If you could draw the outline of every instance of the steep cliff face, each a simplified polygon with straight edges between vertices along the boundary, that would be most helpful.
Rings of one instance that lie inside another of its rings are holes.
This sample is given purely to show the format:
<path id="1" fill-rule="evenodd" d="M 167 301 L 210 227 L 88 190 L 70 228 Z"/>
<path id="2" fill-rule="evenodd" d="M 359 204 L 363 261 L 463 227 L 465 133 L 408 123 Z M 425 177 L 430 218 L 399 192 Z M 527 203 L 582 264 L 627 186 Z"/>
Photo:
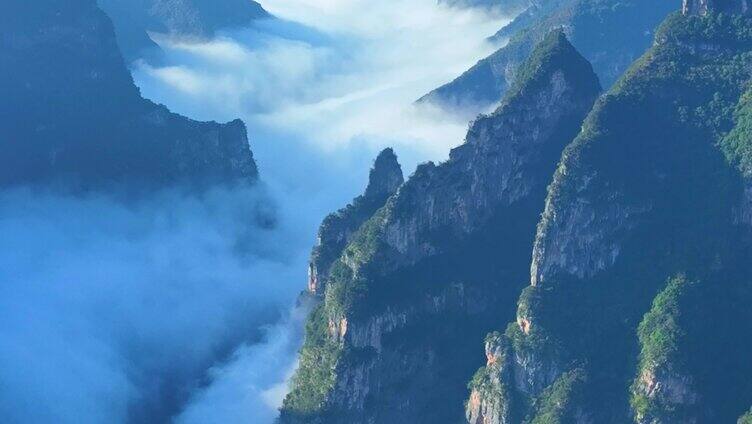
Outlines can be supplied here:
<path id="1" fill-rule="evenodd" d="M 167 33 L 185 37 L 199 38 L 210 37 L 219 29 L 248 25 L 255 20 L 270 17 L 258 2 L 250 0 L 97 0 L 98 4 L 113 20 L 118 42 L 126 59 L 130 61 L 137 59 L 147 50 L 157 48 L 149 36 L 149 32 Z"/>
<path id="2" fill-rule="evenodd" d="M 752 20 L 712 11 L 704 16 L 671 15 L 657 33 L 655 44 L 618 84 L 597 102 L 578 137 L 564 151 L 549 191 L 533 249 L 530 282 L 519 298 L 517 320 L 508 327 L 503 342 L 510 347 L 503 369 L 510 369 L 504 402 L 518 402 L 514 421 L 535 422 L 542 416 L 538 406 L 550 402 L 553 391 L 561 394 L 577 422 L 727 422 L 736 419 L 749 402 L 752 393 L 748 378 L 726 373 L 716 361 L 701 358 L 720 358 L 725 365 L 748 377 L 749 365 L 733 346 L 735 338 L 748 332 L 746 305 L 750 291 L 750 249 L 745 207 L 748 198 L 743 164 L 750 156 L 744 93 L 752 75 Z M 703 282 L 701 295 L 695 294 L 693 281 L 677 277 L 664 289 L 664 280 L 681 272 Z M 572 372 L 584 376 L 578 384 L 570 385 Z M 626 387 L 632 383 L 631 414 Z M 563 380 L 572 391 L 557 389 Z M 545 422 L 573 422 L 559 418 Z M 727 322 L 743 326 L 731 329 Z"/>
<path id="3" fill-rule="evenodd" d="M 466 404 L 466 418 L 469 424 L 484 424 L 491 423 L 512 424 L 511 417 L 512 404 L 509 394 L 510 389 L 508 385 L 514 378 L 508 365 L 512 363 L 507 356 L 511 353 L 505 338 L 498 332 L 488 334 L 485 342 L 486 366 L 479 369 L 469 383 L 469 387 L 471 391 L 469 399 Z"/>
<path id="4" fill-rule="evenodd" d="M 2 34 L 0 41 L 0 88 L 5 96 L 0 111 L 0 123 L 4 152 L 0 157 L 0 185 L 43 183 L 60 180 L 83 187 L 126 182 L 132 187 L 139 186 L 145 188 L 181 181 L 203 184 L 218 182 L 254 182 L 257 177 L 257 169 L 248 145 L 245 126 L 240 120 L 225 124 L 193 121 L 175 114 L 142 98 L 121 58 L 110 21 L 92 0 L 48 0 L 32 2 L 14 0 L 4 3 Z"/>
<path id="5" fill-rule="evenodd" d="M 376 159 L 370 172 L 368 185 L 364 194 L 356 198 L 346 207 L 326 217 L 320 227 L 316 245 L 313 250 L 309 264 L 309 273 L 308 291 L 315 295 L 323 295 L 326 281 L 329 276 L 329 271 L 333 263 L 337 260 L 355 232 L 380 208 L 384 206 L 388 198 L 395 193 L 404 181 L 402 170 L 392 149 L 388 148 L 381 152 Z"/>
<path id="6" fill-rule="evenodd" d="M 598 95 L 599 85 L 590 65 L 579 55 L 559 31 L 548 36 L 526 64 L 523 77 L 496 112 L 473 122 L 463 145 L 453 150 L 447 163 L 421 165 L 406 183 L 358 230 L 331 269 L 323 302 L 310 318 L 300 364 L 282 411 L 282 422 L 454 422 L 461 417 L 465 385 L 477 365 L 471 341 L 479 339 L 496 322 L 513 313 L 513 300 L 525 276 L 525 252 L 529 249 L 547 184 L 562 149 L 577 132 L 585 115 Z"/>
<path id="7" fill-rule="evenodd" d="M 739 268 L 706 274 L 706 281 L 693 280 L 684 275 L 671 277 L 665 287 L 659 292 L 638 328 L 640 355 L 630 392 L 630 402 L 635 423 L 696 423 L 731 422 L 746 409 L 752 390 L 748 379 L 752 369 L 748 361 L 749 345 L 741 339 L 752 330 L 749 320 L 752 316 L 747 306 L 751 300 L 748 264 L 744 264 Z M 748 261 L 750 248 L 747 244 L 742 260 Z"/>
<path id="8" fill-rule="evenodd" d="M 688 365 L 682 357 L 686 347 L 687 326 L 692 324 L 687 321 L 687 308 L 698 300 L 693 298 L 698 291 L 696 282 L 688 281 L 685 276 L 679 276 L 670 280 L 667 286 L 655 299 L 651 309 L 644 317 L 638 328 L 638 332 L 641 349 L 637 375 L 631 387 L 631 402 L 634 412 L 635 422 L 642 424 L 657 422 L 682 422 L 689 423 L 698 422 L 699 415 L 696 407 L 701 404 L 693 376 L 689 372 Z"/>
<path id="9" fill-rule="evenodd" d="M 553 28 L 562 28 L 575 47 L 591 62 L 604 87 L 610 87 L 616 80 L 650 45 L 657 25 L 671 12 L 678 8 L 676 2 L 669 0 L 628 0 L 616 2 L 603 0 L 569 0 L 556 2 L 549 2 L 536 9 L 535 15 L 522 24 L 518 20 L 523 20 L 524 14 L 498 34 L 497 38 L 509 38 L 509 43 L 477 64 L 453 81 L 424 96 L 420 101 L 433 103 L 446 108 L 476 113 L 498 102 L 515 80 L 518 67 L 529 55 L 535 45 Z"/>
<path id="10" fill-rule="evenodd" d="M 614 264 L 625 244 L 626 236 L 632 232 L 642 217 L 652 212 L 669 215 L 666 219 L 678 219 L 670 210 L 678 207 L 681 201 L 691 201 L 680 195 L 664 196 L 674 190 L 682 190 L 687 177 L 694 177 L 705 189 L 714 178 L 712 172 L 728 172 L 719 152 L 708 143 L 733 128 L 731 112 L 740 98 L 740 88 L 750 75 L 744 63 L 727 63 L 723 60 L 747 61 L 745 40 L 729 39 L 739 28 L 722 29 L 710 22 L 673 16 L 657 39 L 658 45 L 632 69 L 625 80 L 598 103 L 577 140 L 565 151 L 552 185 L 534 249 L 530 283 L 538 285 L 558 274 L 575 276 L 579 279 L 592 276 Z M 652 155 L 632 155 L 631 163 L 602 169 L 606 163 L 594 166 L 591 159 L 597 155 L 617 155 L 632 152 L 638 144 Z M 653 104 L 663 107 L 672 102 L 675 106 L 667 111 L 650 110 L 641 97 L 647 88 L 654 88 Z M 670 152 L 664 140 L 679 136 L 686 137 L 679 154 Z M 701 158 L 706 175 L 685 170 L 692 158 Z M 677 60 L 688 76 L 682 77 L 666 66 L 672 59 Z M 730 72 L 727 78 L 697 73 L 708 69 Z M 704 25 L 719 32 L 706 37 L 697 33 Z M 716 210 L 718 221 L 725 223 L 727 210 Z M 707 86 L 698 89 L 690 86 L 705 79 Z M 718 188 L 728 187 L 732 184 L 717 178 Z M 720 190 L 721 200 L 728 201 L 727 196 L 737 196 Z M 648 173 L 637 175 L 629 169 L 642 169 Z M 658 118 L 664 121 L 662 128 L 654 123 Z M 634 112 L 631 118 L 624 119 L 628 112 Z M 600 139 L 609 140 L 614 146 L 608 145 Z M 715 116 L 709 123 L 705 116 Z M 739 31 L 740 38 L 747 35 Z"/>

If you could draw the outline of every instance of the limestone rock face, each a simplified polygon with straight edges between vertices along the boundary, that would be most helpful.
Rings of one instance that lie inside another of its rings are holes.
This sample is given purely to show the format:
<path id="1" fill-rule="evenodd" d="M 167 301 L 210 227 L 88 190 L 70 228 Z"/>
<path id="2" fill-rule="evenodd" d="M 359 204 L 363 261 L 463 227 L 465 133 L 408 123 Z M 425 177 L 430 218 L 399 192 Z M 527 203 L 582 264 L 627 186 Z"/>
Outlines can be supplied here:
<path id="1" fill-rule="evenodd" d="M 394 194 L 404 181 L 402 170 L 392 149 L 387 148 L 378 155 L 370 172 L 369 177 L 369 182 L 364 194 L 364 198 L 372 201 L 377 204 L 379 200 L 384 200 Z"/>
<path id="2" fill-rule="evenodd" d="M 554 217 L 553 205 L 549 201 L 543 214 L 550 219 L 544 220 L 534 246 L 531 267 L 531 284 L 535 286 L 541 283 L 550 276 L 562 274 L 573 275 L 579 278 L 588 278 L 614 264 L 621 250 L 621 242 L 623 235 L 633 229 L 639 216 L 651 209 L 651 204 L 628 204 L 620 193 L 604 191 L 597 194 L 598 200 L 594 202 L 577 199 L 564 210 L 556 213 Z M 593 175 L 583 175 L 577 186 L 584 192 L 592 189 L 589 185 L 593 180 Z M 553 225 L 558 227 L 552 232 Z"/>
<path id="3" fill-rule="evenodd" d="M 470 424 L 512 424 L 511 409 L 512 402 L 509 396 L 509 391 L 506 385 L 511 378 L 509 370 L 510 361 L 508 360 L 509 350 L 505 344 L 502 336 L 497 333 L 487 336 L 485 345 L 487 364 L 477 372 L 470 384 L 471 393 L 465 409 L 466 420 Z"/>
<path id="4" fill-rule="evenodd" d="M 598 85 L 591 80 L 579 85 L 568 72 L 551 65 L 550 72 L 545 78 L 537 81 L 540 85 L 529 87 L 499 108 L 494 114 L 479 117 L 470 127 L 465 144 L 451 151 L 449 162 L 437 166 L 429 164 L 420 167 L 394 200 L 394 213 L 385 230 L 385 242 L 396 254 L 394 263 L 415 263 L 424 257 L 441 252 L 442 246 L 432 242 L 431 233 L 446 232 L 456 237 L 461 237 L 472 232 L 489 220 L 496 208 L 510 206 L 529 196 L 542 182 L 538 177 L 558 156 L 562 146 L 548 144 L 560 123 L 567 122 L 567 115 L 580 113 L 588 107 L 598 90 Z M 557 33 L 565 54 L 575 55 L 574 50 L 561 33 Z M 565 61 L 575 56 L 556 58 Z M 588 73 L 588 65 L 583 67 L 582 72 Z"/>
<path id="5" fill-rule="evenodd" d="M 688 281 L 684 275 L 671 279 L 664 290 L 656 297 L 650 310 L 644 317 L 637 331 L 641 347 L 640 361 L 634 381 L 631 387 L 631 402 L 633 406 L 635 422 L 639 424 L 647 424 L 655 422 L 682 422 L 691 423 L 702 422 L 706 420 L 701 411 L 703 402 L 698 393 L 697 384 L 687 361 L 687 350 L 693 343 L 687 340 L 687 334 L 693 334 L 694 318 L 692 309 L 702 295 L 700 291 L 701 285 L 696 282 Z"/>
<path id="6" fill-rule="evenodd" d="M 283 407 L 282 422 L 314 422 L 324 416 L 327 423 L 408 422 L 454 422 L 462 417 L 467 381 L 477 366 L 469 340 L 483 337 L 495 322 L 513 314 L 515 293 L 520 289 L 536 223 L 544 201 L 545 187 L 564 146 L 572 139 L 601 90 L 591 67 L 572 47 L 561 32 L 553 32 L 540 46 L 526 68 L 526 80 L 518 85 L 495 113 L 479 117 L 471 126 L 464 144 L 453 150 L 447 163 L 422 165 L 352 237 L 331 269 L 320 308 L 311 319 L 326 328 L 323 333 L 309 332 L 302 354 L 306 359 L 294 379 L 293 388 Z M 331 385 L 318 398 L 306 394 L 313 375 L 327 375 Z M 482 404 L 470 416 L 506 415 L 504 403 Z M 491 365 L 504 363 L 496 350 L 489 349 Z M 334 351 L 337 360 L 333 368 L 329 365 Z M 348 321 L 344 334 L 340 322 Z"/>
<path id="7" fill-rule="evenodd" d="M 571 415 L 587 422 L 629 422 L 650 423 L 731 421 L 746 407 L 752 388 L 743 378 L 725 383 L 721 380 L 733 377 L 705 358 L 719 355 L 747 370 L 743 355 L 733 354 L 736 337 L 750 330 L 723 330 L 727 313 L 738 326 L 747 314 L 735 306 L 747 302 L 723 296 L 748 298 L 751 249 L 749 239 L 749 116 L 744 108 L 744 94 L 752 77 L 750 62 L 752 19 L 741 16 L 742 9 L 712 9 L 703 15 L 672 13 L 657 32 L 654 45 L 592 109 L 579 134 L 564 151 L 550 186 L 533 248 L 530 284 L 519 297 L 517 317 L 504 332 L 511 372 L 504 397 L 520 403 L 522 422 L 568 422 L 541 405 L 564 405 Z M 706 292 L 688 297 L 658 296 L 668 277 L 682 272 L 707 279 Z M 624 388 L 631 384 L 633 397 L 628 400 Z M 711 109 L 714 120 L 700 118 Z M 718 295 L 728 300 L 708 301 Z M 735 16 L 722 10 L 740 10 Z"/>
<path id="8" fill-rule="evenodd" d="M 370 218 L 379 208 L 383 207 L 389 197 L 395 194 L 404 181 L 403 174 L 394 152 L 391 148 L 387 148 L 378 155 L 370 172 L 368 185 L 363 195 L 358 197 L 346 207 L 326 217 L 320 227 L 316 244 L 311 255 L 308 274 L 308 289 L 310 293 L 320 295 L 324 293 L 325 284 L 332 264 L 340 255 L 352 236 L 366 220 Z"/>
<path id="9" fill-rule="evenodd" d="M 181 182 L 202 185 L 230 182 L 254 182 L 257 178 L 257 169 L 248 143 L 245 125 L 238 120 L 225 124 L 194 121 L 178 115 L 141 97 L 119 52 L 111 22 L 92 0 L 42 0 L 35 2 L 12 0 L 4 4 L 4 17 L 14 16 L 5 23 L 0 41 L 0 87 L 6 100 L 0 108 L 0 129 L 6 149 L 0 157 L 0 185 L 62 181 L 83 187 L 125 183 L 130 188 L 141 187 L 146 188 Z"/>
<path id="10" fill-rule="evenodd" d="M 634 388 L 635 392 L 643 396 L 651 402 L 659 403 L 662 408 L 674 410 L 683 407 L 694 406 L 698 400 L 693 381 L 691 377 L 683 375 L 671 374 L 662 369 L 662 374 L 658 374 L 654 371 L 645 369 Z M 647 413 L 645 414 L 636 414 L 635 421 L 639 424 L 647 424 L 652 423 L 659 419 L 662 422 L 672 422 L 671 417 L 666 417 L 658 416 Z M 698 422 L 698 418 L 693 416 L 681 418 L 681 422 L 690 424 Z"/>

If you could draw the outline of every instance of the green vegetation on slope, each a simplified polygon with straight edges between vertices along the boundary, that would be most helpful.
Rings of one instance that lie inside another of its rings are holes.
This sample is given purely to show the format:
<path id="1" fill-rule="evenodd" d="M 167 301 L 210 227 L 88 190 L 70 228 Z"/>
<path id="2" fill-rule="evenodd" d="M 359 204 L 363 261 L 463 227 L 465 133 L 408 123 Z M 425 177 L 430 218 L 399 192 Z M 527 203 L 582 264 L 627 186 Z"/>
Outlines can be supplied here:
<path id="1" fill-rule="evenodd" d="M 519 68 L 516 81 L 510 89 L 501 105 L 504 105 L 513 99 L 521 96 L 525 96 L 538 90 L 549 81 L 551 75 L 556 72 L 561 72 L 571 77 L 566 81 L 577 90 L 592 90 L 593 78 L 592 80 L 593 69 L 590 63 L 581 56 L 573 46 L 569 43 L 563 30 L 554 30 L 549 33 L 536 47 L 528 59 Z M 600 90 L 599 86 L 596 90 Z"/>
<path id="2" fill-rule="evenodd" d="M 312 319 L 321 320 L 321 324 L 308 326 L 306 342 L 301 355 L 304 359 L 292 384 L 291 391 L 283 405 L 283 417 L 304 417 L 318 413 L 326 413 L 338 373 L 350 360 L 347 349 L 348 343 L 341 340 L 333 341 L 333 334 L 345 319 L 352 325 L 370 316 L 369 312 L 384 306 L 383 302 L 389 302 L 390 306 L 408 299 L 422 298 L 418 296 L 411 297 L 417 284 L 407 278 L 395 284 L 386 284 L 391 272 L 401 265 L 402 258 L 384 243 L 385 231 L 389 223 L 412 219 L 415 213 L 408 194 L 425 190 L 424 184 L 437 184 L 435 188 L 439 194 L 445 184 L 453 190 L 458 181 L 444 181 L 455 175 L 448 171 L 434 178 L 442 170 L 452 170 L 452 161 L 439 167 L 428 164 L 420 166 L 409 182 L 360 228 L 332 266 L 325 292 L 323 305 Z M 520 106 L 525 107 L 538 96 L 543 81 L 552 79 L 554 72 L 559 72 L 571 93 L 576 106 L 569 105 L 563 110 L 571 114 L 588 107 L 600 88 L 590 66 L 570 45 L 562 33 L 553 33 L 531 59 L 527 76 L 495 114 L 514 113 Z M 552 131 L 553 135 L 546 142 L 559 149 L 579 127 L 579 122 L 556 118 L 564 122 L 562 131 Z M 515 217 L 517 223 L 531 221 L 524 227 L 532 230 L 537 214 L 528 212 L 528 201 L 519 201 L 525 216 Z M 502 235 L 511 234 L 527 244 L 531 242 L 533 232 L 520 236 L 505 220 Z M 464 253 L 473 256 L 468 263 L 482 257 L 489 268 L 498 262 L 498 258 L 486 259 L 486 252 Z M 435 275 L 431 269 L 415 280 L 447 277 Z M 474 279 L 470 271 L 455 283 L 464 283 L 463 279 Z M 520 275 L 515 277 L 515 282 L 520 281 L 526 267 L 520 265 Z M 549 175 L 555 157 L 552 157 L 545 175 Z M 406 343 L 421 334 L 409 334 Z M 437 237 L 452 238 L 443 231 Z M 443 239 L 435 243 L 452 244 Z M 500 251 L 504 251 L 503 246 L 493 246 Z M 509 301 L 511 307 L 513 297 L 510 293 Z M 481 238 L 486 235 L 470 235 Z M 421 290 L 431 290 L 423 286 Z M 484 276 L 487 281 L 492 277 Z"/>
<path id="3" fill-rule="evenodd" d="M 323 304 L 319 304 L 311 313 L 305 326 L 305 342 L 299 357 L 299 368 L 293 377 L 291 384 L 292 389 L 284 401 L 283 416 L 291 421 L 302 420 L 319 412 L 324 405 L 328 394 L 334 384 L 336 376 L 335 372 L 342 349 L 341 343 L 328 337 L 328 320 L 324 310 Z"/>
<path id="4" fill-rule="evenodd" d="M 546 359 L 552 345 L 560 348 L 548 362 L 565 370 L 585 366 L 589 378 L 582 406 L 595 414 L 594 422 L 626 422 L 627 387 L 634 377 L 638 347 L 634 337 L 639 321 L 667 277 L 681 270 L 700 276 L 746 263 L 740 255 L 731 214 L 741 198 L 740 174 L 729 162 L 743 163 L 748 139 L 746 102 L 739 99 L 747 88 L 752 70 L 752 20 L 724 15 L 686 17 L 676 14 L 669 17 L 657 33 L 656 43 L 594 107 L 577 139 L 566 149 L 549 190 L 548 204 L 540 223 L 538 237 L 544 262 L 554 263 L 536 287 L 525 290 L 520 300 L 520 317 L 532 321 L 531 333 L 525 334 L 514 324 L 507 332 L 516 351 L 535 354 Z M 671 353 L 670 327 L 650 332 L 654 340 L 645 346 L 644 356 L 652 360 Z M 738 397 L 730 387 L 717 386 L 712 373 L 703 371 L 703 376 L 731 401 L 715 395 L 711 402 L 717 413 L 728 418 Z M 592 266 L 593 254 L 599 248 L 616 253 L 615 262 L 593 275 L 579 275 L 575 272 Z M 698 369 L 714 369 L 712 364 L 695 364 Z M 637 408 L 646 408 L 642 399 L 635 399 Z M 564 240 L 556 237 L 578 237 L 582 240 Z M 698 363 L 700 355 L 693 351 L 691 357 Z M 558 268 L 562 257 L 567 268 Z M 573 246 L 571 252 L 557 250 Z"/>
<path id="5" fill-rule="evenodd" d="M 685 303 L 698 300 L 692 296 L 696 290 L 697 283 L 689 280 L 682 274 L 669 280 L 666 288 L 655 298 L 651 309 L 644 317 L 638 328 L 638 334 L 641 350 L 637 375 L 631 389 L 631 403 L 637 422 L 680 422 L 689 418 L 684 410 L 688 406 L 679 403 L 689 400 L 665 391 L 669 390 L 688 393 L 687 397 L 694 396 L 695 389 L 692 384 L 691 377 L 685 375 L 687 371 L 687 365 L 682 353 L 682 344 L 686 343 L 687 327 L 682 321 Z M 683 387 L 665 387 L 671 380 L 674 385 Z M 662 385 L 657 389 L 656 384 Z"/>
<path id="6" fill-rule="evenodd" d="M 685 294 L 696 283 L 687 280 L 685 276 L 678 276 L 670 280 L 666 288 L 655 298 L 651 310 L 644 317 L 638 328 L 638 336 L 642 349 L 640 357 L 640 368 L 653 368 L 669 362 L 677 354 L 679 339 L 685 335 L 678 322 L 681 314 L 680 302 Z"/>
<path id="7" fill-rule="evenodd" d="M 283 404 L 283 419 L 294 422 L 296 419 L 305 421 L 306 417 L 320 414 L 325 409 L 327 398 L 336 380 L 336 369 L 340 366 L 345 347 L 343 341 L 334 339 L 330 333 L 329 322 L 349 317 L 357 312 L 356 306 L 364 307 L 362 300 L 368 291 L 367 268 L 376 253 L 381 242 L 386 218 L 392 209 L 394 200 L 390 199 L 385 206 L 380 209 L 361 226 L 343 252 L 341 257 L 332 265 L 325 292 L 324 301 L 313 311 L 306 324 L 305 343 L 301 350 L 299 367 L 291 382 L 291 389 Z"/>
<path id="8" fill-rule="evenodd" d="M 507 369 L 509 349 L 503 345 L 504 341 L 503 335 L 498 332 L 492 332 L 487 335 L 485 341 L 487 349 L 491 349 L 493 353 L 500 355 L 494 361 L 478 369 L 468 385 L 468 390 L 477 394 L 485 401 L 493 403 L 493 407 L 501 414 L 511 414 L 512 402 L 510 396 L 511 392 L 508 386 L 508 379 L 510 375 Z M 468 401 L 466 404 L 466 416 L 470 412 L 468 408 L 471 406 Z"/>
<path id="9" fill-rule="evenodd" d="M 308 288 L 314 290 L 317 295 L 321 294 L 334 262 L 340 257 L 350 240 L 361 226 L 375 214 L 397 190 L 404 181 L 402 171 L 392 148 L 386 148 L 379 153 L 369 174 L 369 182 L 364 193 L 353 200 L 350 204 L 325 218 L 320 227 L 318 235 L 318 242 L 312 251 L 310 263 L 311 278 L 315 278 L 313 287 Z"/>
<path id="10" fill-rule="evenodd" d="M 578 410 L 581 401 L 578 397 L 582 396 L 582 386 L 587 383 L 586 375 L 582 369 L 576 369 L 563 374 L 550 386 L 542 393 L 533 406 L 535 413 L 533 418 L 527 422 L 531 424 L 560 424 L 578 422 L 577 418 Z"/>
<path id="11" fill-rule="evenodd" d="M 738 167 L 745 177 L 752 177 L 752 90 L 748 90 L 743 96 L 738 105 L 735 112 L 735 117 L 736 125 L 723 140 L 721 145 L 729 161 Z"/>

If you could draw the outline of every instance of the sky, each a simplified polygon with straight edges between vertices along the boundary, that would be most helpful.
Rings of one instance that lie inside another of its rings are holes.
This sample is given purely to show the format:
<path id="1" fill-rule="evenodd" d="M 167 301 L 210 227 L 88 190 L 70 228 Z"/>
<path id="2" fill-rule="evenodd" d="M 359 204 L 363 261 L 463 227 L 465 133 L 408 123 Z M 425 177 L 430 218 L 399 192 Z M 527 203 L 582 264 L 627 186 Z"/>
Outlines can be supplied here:
<path id="1" fill-rule="evenodd" d="M 276 17 L 246 28 L 223 31 L 211 40 L 186 40 L 152 34 L 166 54 L 157 64 L 141 61 L 131 64 L 134 79 L 144 96 L 193 119 L 227 121 L 240 117 L 247 123 L 251 146 L 260 169 L 262 184 L 255 188 L 217 189 L 199 196 L 175 188 L 132 203 L 103 193 L 74 198 L 28 188 L 0 191 L 0 251 L 13 253 L 0 258 L 0 414 L 12 422 L 174 422 L 179 424 L 237 422 L 272 423 L 286 391 L 286 382 L 293 373 L 308 305 L 296 305 L 297 294 L 305 287 L 307 259 L 321 219 L 364 191 L 371 163 L 381 149 L 394 146 L 407 177 L 419 162 L 446 159 L 450 147 L 461 144 L 469 123 L 413 101 L 453 78 L 495 49 L 485 40 L 502 26 L 503 20 L 470 10 L 454 10 L 438 6 L 434 0 L 263 0 L 262 5 Z M 277 224 L 270 228 L 261 224 L 272 213 Z"/>

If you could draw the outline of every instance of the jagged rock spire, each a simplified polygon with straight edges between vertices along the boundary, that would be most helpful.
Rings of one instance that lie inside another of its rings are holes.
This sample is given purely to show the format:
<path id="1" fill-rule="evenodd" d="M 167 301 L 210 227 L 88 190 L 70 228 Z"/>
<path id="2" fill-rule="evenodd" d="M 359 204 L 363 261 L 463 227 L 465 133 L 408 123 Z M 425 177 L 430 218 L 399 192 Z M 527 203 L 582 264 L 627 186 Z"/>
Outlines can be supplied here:
<path id="1" fill-rule="evenodd" d="M 683 0 L 682 11 L 684 15 L 696 15 L 703 16 L 710 12 L 722 12 L 734 14 L 752 15 L 752 0 Z"/>
<path id="2" fill-rule="evenodd" d="M 387 197 L 394 193 L 404 181 L 402 169 L 392 148 L 386 148 L 378 155 L 370 172 L 369 177 L 369 183 L 364 195 L 367 199 Z"/>
<path id="3" fill-rule="evenodd" d="M 319 230 L 318 241 L 312 252 L 308 273 L 308 291 L 314 294 L 322 294 L 329 270 L 333 263 L 339 256 L 356 230 L 380 208 L 384 205 L 389 197 L 395 194 L 404 181 L 402 170 L 395 153 L 392 148 L 385 148 L 376 158 L 369 174 L 369 182 L 364 194 L 354 199 L 350 205 L 326 217 Z"/>

